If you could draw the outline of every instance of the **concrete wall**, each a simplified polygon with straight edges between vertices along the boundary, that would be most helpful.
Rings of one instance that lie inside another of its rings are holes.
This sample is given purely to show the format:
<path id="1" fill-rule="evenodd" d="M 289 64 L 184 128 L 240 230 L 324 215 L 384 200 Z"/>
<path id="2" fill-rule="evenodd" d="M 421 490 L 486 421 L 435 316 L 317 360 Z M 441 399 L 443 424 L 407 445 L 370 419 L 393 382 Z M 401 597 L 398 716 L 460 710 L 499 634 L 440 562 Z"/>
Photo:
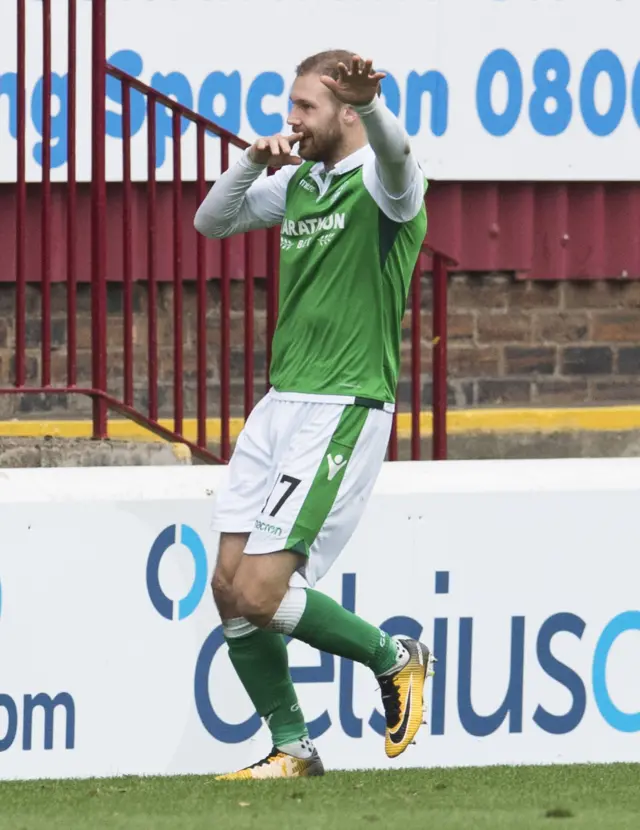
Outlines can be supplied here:
<path id="1" fill-rule="evenodd" d="M 0 468 L 79 467 L 142 466 L 191 465 L 191 456 L 189 450 L 183 444 L 155 443 L 144 443 L 137 441 L 94 441 L 84 438 L 17 438 L 0 436 Z"/>

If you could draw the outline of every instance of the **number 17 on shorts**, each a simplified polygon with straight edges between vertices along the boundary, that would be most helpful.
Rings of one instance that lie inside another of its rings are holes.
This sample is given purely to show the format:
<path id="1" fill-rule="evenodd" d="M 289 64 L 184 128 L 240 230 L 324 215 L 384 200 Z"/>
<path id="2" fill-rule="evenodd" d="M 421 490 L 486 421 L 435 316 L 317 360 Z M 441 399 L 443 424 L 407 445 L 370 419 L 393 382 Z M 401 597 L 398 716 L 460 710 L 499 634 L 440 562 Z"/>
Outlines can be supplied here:
<path id="1" fill-rule="evenodd" d="M 297 552 L 306 558 L 305 577 L 312 584 L 326 572 L 354 531 L 365 507 L 385 456 L 392 418 L 388 412 L 349 405 L 308 402 L 271 401 L 271 405 L 265 406 L 266 397 L 253 412 L 239 440 L 231 463 L 228 489 L 221 494 L 214 522 L 216 530 L 251 533 L 244 553 L 260 554 L 286 550 Z M 270 470 L 260 469 L 264 461 L 263 449 L 277 462 Z M 268 422 L 270 416 L 277 418 L 274 422 Z"/>

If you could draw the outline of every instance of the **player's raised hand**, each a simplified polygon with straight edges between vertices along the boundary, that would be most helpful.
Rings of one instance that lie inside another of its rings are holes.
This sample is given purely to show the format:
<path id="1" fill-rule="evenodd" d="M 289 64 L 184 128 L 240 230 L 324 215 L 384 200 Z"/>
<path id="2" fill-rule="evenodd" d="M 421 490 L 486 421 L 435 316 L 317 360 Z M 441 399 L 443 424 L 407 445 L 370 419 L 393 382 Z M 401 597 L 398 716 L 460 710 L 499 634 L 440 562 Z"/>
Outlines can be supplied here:
<path id="1" fill-rule="evenodd" d="M 364 61 L 357 54 L 352 60 L 350 69 L 342 62 L 338 64 L 339 77 L 338 81 L 328 76 L 321 76 L 321 80 L 341 102 L 350 105 L 363 105 L 372 101 L 376 95 L 380 81 L 387 76 L 382 72 L 374 72 L 372 68 L 373 64 L 371 59 Z"/>
<path id="2" fill-rule="evenodd" d="M 303 136 L 300 132 L 286 136 L 279 134 L 269 137 L 260 138 L 252 145 L 249 151 L 250 158 L 257 164 L 264 164 L 270 167 L 279 168 L 288 165 L 298 165 L 302 163 L 302 159 L 298 156 L 293 154 L 293 147 Z"/>

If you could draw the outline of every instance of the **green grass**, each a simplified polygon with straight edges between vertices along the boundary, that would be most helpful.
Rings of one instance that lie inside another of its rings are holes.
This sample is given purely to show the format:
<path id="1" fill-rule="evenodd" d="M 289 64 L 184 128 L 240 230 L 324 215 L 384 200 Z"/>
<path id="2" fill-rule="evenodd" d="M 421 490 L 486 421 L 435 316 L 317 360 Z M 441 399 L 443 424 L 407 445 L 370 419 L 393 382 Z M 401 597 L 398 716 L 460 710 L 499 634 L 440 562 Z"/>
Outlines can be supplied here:
<path id="1" fill-rule="evenodd" d="M 321 779 L 255 782 L 216 782 L 207 777 L 127 778 L 77 781 L 0 782 L 0 829 L 5 830 L 150 830 L 200 830 L 218 828 L 241 830 L 309 830 L 350 828 L 393 828 L 397 830 L 528 830 L 534 828 L 553 830 L 637 830 L 640 826 L 640 764 L 539 767 L 499 767 L 479 769 L 425 770 L 331 773 Z"/>

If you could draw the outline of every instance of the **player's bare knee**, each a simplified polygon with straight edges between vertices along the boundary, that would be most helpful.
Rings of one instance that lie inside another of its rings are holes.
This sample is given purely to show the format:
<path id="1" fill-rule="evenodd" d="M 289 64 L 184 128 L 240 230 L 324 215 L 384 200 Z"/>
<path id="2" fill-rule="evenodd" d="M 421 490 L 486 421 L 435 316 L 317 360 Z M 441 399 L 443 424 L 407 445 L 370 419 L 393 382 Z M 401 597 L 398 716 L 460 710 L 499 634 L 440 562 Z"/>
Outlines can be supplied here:
<path id="1" fill-rule="evenodd" d="M 279 608 L 288 589 L 292 573 L 296 570 L 299 564 L 299 555 L 286 551 L 261 555 L 245 555 L 236 573 L 233 585 L 234 598 L 240 615 L 259 627 L 265 627 L 270 623 Z"/>
<path id="2" fill-rule="evenodd" d="M 277 590 L 259 583 L 241 582 L 235 581 L 234 588 L 236 606 L 240 615 L 258 627 L 266 627 L 272 620 L 279 606 L 282 599 Z"/>
<path id="3" fill-rule="evenodd" d="M 214 600 L 217 607 L 222 617 L 227 618 L 234 615 L 236 604 L 234 598 L 233 579 L 228 577 L 222 570 L 215 569 L 211 584 Z"/>
<path id="4" fill-rule="evenodd" d="M 254 596 L 250 595 L 246 596 L 240 595 L 237 600 L 237 607 L 240 616 L 246 619 L 251 623 L 261 628 L 265 628 L 272 620 L 278 608 L 278 603 L 267 597 Z"/>
<path id="5" fill-rule="evenodd" d="M 223 533 L 221 536 L 218 557 L 211 584 L 214 600 L 222 619 L 229 619 L 239 616 L 236 604 L 233 584 L 242 556 L 248 534 L 231 534 Z"/>

